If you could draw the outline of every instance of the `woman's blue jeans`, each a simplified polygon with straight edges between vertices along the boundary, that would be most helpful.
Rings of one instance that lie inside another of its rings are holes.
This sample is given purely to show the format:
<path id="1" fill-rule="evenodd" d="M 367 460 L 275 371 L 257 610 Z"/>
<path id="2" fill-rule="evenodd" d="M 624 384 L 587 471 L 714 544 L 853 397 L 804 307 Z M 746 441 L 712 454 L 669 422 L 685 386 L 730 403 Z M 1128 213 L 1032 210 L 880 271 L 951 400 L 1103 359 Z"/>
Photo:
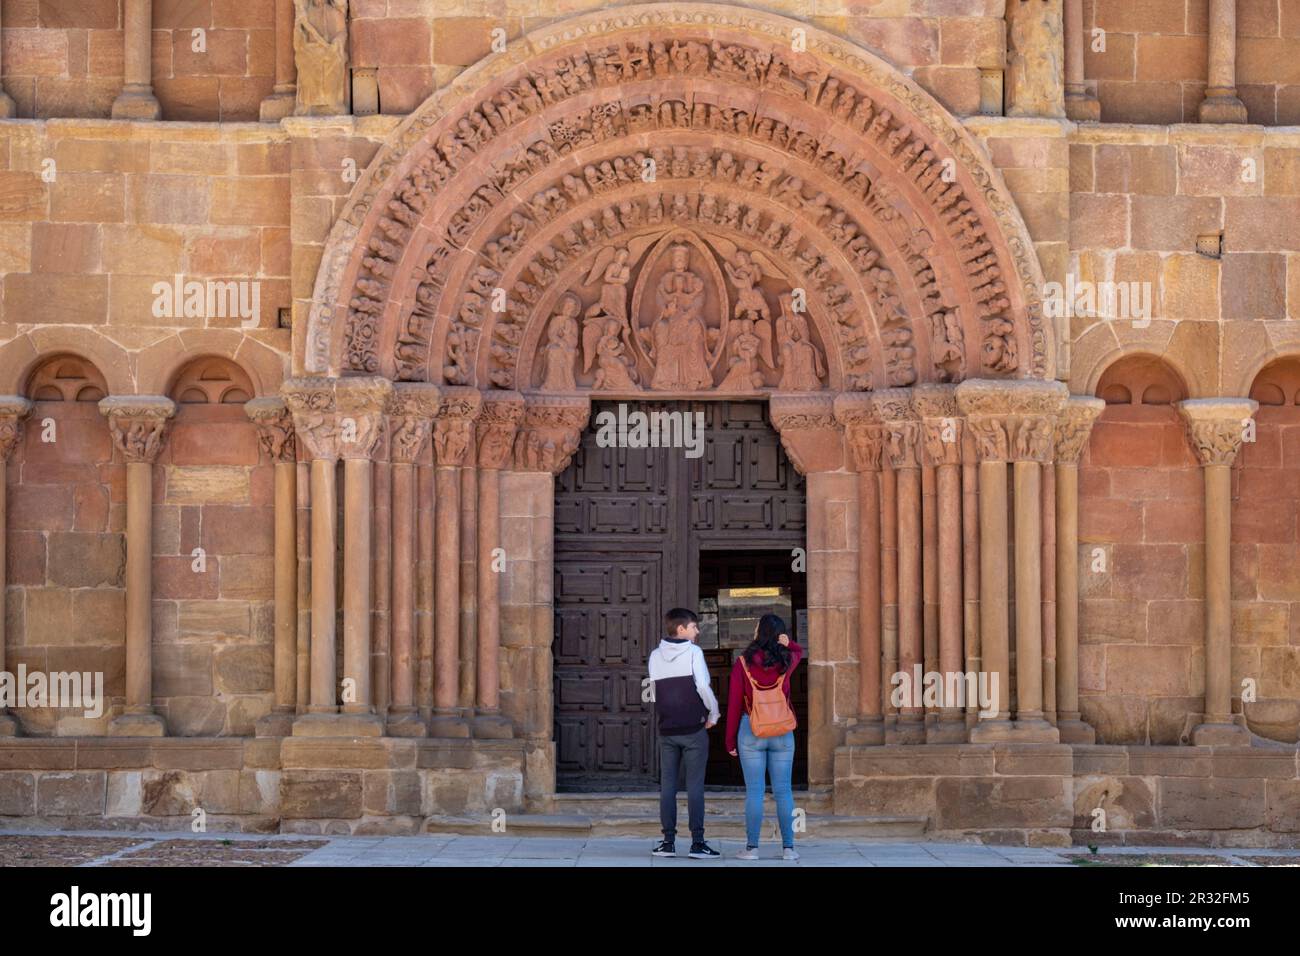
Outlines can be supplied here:
<path id="1" fill-rule="evenodd" d="M 793 730 L 779 737 L 759 738 L 751 733 L 748 715 L 741 718 L 738 736 L 738 754 L 746 782 L 745 819 L 748 846 L 757 848 L 762 827 L 765 775 L 770 776 L 783 847 L 794 847 L 793 821 L 794 805 L 791 780 L 795 747 Z"/>

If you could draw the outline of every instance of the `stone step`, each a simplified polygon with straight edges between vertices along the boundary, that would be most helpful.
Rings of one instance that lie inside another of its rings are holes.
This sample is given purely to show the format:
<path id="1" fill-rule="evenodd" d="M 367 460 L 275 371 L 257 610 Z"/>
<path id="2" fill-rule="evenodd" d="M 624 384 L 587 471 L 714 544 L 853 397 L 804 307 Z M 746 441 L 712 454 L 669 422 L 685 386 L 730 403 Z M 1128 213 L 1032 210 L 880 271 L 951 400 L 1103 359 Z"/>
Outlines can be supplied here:
<path id="1" fill-rule="evenodd" d="M 557 814 L 582 814 L 594 817 L 659 816 L 659 792 L 632 792 L 620 794 L 592 793 L 555 794 L 550 811 Z M 743 814 L 744 792 L 705 792 L 705 816 L 721 814 Z M 828 815 L 832 813 L 832 796 L 829 790 L 794 791 L 795 807 L 809 814 Z M 770 793 L 764 796 L 765 815 L 775 814 L 775 801 Z M 679 812 L 686 813 L 686 794 L 678 794 Z"/>
<path id="2" fill-rule="evenodd" d="M 508 817 L 506 834 L 513 836 L 580 837 L 642 837 L 651 839 L 661 834 L 657 810 L 653 815 L 609 816 L 592 817 L 582 814 L 519 814 Z M 797 838 L 808 840 L 858 840 L 917 839 L 923 835 L 928 821 L 925 816 L 896 816 L 850 817 L 810 814 L 805 818 L 806 828 Z M 426 821 L 425 832 L 485 836 L 493 835 L 490 821 L 480 818 L 431 817 Z M 739 840 L 745 837 L 744 813 L 717 813 L 708 815 L 706 825 L 708 838 Z M 776 825 L 770 810 L 764 818 L 763 839 L 776 839 Z M 679 810 L 679 826 L 684 830 L 686 815 L 684 805 Z"/>

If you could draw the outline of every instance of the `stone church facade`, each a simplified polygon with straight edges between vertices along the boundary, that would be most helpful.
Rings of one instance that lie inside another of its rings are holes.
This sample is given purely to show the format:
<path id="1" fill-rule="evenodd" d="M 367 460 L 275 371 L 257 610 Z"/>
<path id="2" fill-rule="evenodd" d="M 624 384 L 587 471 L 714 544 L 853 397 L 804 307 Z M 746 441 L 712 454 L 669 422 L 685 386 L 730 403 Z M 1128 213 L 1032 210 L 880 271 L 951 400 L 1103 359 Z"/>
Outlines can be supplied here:
<path id="1" fill-rule="evenodd" d="M 780 552 L 796 554 L 808 660 L 800 742 L 808 802 L 821 817 L 1004 842 L 1295 844 L 1300 834 L 1300 81 L 1298 0 L 802 0 L 626 4 L 592 0 L 17 0 L 3 4 L 0 119 L 0 503 L 5 605 L 0 673 L 102 673 L 104 711 L 12 703 L 0 712 L 0 821 L 7 825 L 186 827 L 199 809 L 212 826 L 300 832 L 400 832 L 558 819 L 566 789 L 614 790 L 654 764 L 640 675 L 662 613 Z M 619 405 L 706 413 L 710 448 L 700 463 L 598 443 L 596 416 Z M 995 677 L 987 706 L 951 694 L 898 700 L 897 673 Z"/>

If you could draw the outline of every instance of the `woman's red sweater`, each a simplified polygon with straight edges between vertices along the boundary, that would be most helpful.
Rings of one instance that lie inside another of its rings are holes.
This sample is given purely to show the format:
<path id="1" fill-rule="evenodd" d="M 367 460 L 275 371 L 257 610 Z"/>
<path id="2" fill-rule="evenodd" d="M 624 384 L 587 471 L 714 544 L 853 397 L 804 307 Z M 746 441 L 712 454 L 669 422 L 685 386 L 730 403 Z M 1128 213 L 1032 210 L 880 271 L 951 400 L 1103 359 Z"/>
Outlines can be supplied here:
<path id="1" fill-rule="evenodd" d="M 742 655 L 738 655 L 733 665 L 730 681 L 727 711 L 726 746 L 728 753 L 736 751 L 740 721 L 752 705 L 752 688 L 742 665 Z M 754 662 L 749 665 L 749 672 L 761 686 L 771 686 L 782 675 L 776 663 L 767 663 L 765 652 L 759 651 Z M 790 678 L 802 658 L 804 652 L 801 646 L 792 640 L 788 646 L 791 656 L 790 665 L 784 674 L 783 689 L 788 704 L 790 702 L 791 688 Z"/>

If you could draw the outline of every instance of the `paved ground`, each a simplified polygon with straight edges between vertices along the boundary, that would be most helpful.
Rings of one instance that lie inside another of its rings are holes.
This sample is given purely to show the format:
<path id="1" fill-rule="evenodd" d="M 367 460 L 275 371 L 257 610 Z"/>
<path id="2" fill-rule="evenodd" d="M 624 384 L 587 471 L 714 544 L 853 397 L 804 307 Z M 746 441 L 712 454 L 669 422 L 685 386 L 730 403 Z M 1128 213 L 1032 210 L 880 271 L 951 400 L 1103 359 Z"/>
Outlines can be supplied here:
<path id="1" fill-rule="evenodd" d="M 679 859 L 658 859 L 650 856 L 651 841 L 641 838 L 566 838 L 430 835 L 407 837 L 306 837 L 227 834 L 0 831 L 0 866 L 428 866 L 579 867 L 928 866 L 1058 866 L 1099 865 L 1300 866 L 1300 852 L 1293 850 L 1226 850 L 1175 848 L 1108 848 L 1093 856 L 1086 848 L 1046 849 L 945 843 L 821 841 L 798 844 L 802 859 L 796 863 L 782 862 L 777 845 L 763 846 L 757 863 L 730 859 L 739 846 L 736 841 L 715 841 L 712 845 L 726 855 L 721 861 L 692 861 L 685 856 L 685 844 L 679 844 Z"/>

